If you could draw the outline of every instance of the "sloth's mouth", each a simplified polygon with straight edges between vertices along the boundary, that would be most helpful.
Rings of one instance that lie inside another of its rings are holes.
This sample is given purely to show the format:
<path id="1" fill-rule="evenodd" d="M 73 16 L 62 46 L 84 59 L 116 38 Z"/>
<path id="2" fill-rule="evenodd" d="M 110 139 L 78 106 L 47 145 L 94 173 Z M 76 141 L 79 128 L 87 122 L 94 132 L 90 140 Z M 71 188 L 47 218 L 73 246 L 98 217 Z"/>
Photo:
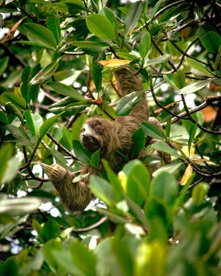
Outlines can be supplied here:
<path id="1" fill-rule="evenodd" d="M 91 153 L 92 151 L 92 153 L 96 151 L 100 148 L 100 144 L 99 142 L 95 137 L 88 135 L 83 134 L 82 137 L 82 142 L 85 148 L 87 148 Z"/>

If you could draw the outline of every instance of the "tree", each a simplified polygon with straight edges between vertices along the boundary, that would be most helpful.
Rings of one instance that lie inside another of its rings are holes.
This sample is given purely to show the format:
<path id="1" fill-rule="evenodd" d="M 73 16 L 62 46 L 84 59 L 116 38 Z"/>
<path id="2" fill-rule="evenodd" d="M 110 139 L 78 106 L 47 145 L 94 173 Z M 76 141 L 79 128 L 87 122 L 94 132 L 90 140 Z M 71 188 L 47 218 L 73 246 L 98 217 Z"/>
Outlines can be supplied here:
<path id="1" fill-rule="evenodd" d="M 221 275 L 220 203 L 220 111 L 220 77 L 221 36 L 220 21 L 221 6 L 218 0 L 200 1 L 140 1 L 122 4 L 118 1 L 96 0 L 70 0 L 50 1 L 36 0 L 6 1 L 0 3 L 1 25 L 8 33 L 1 39 L 0 58 L 0 147 L 0 180 L 1 186 L 0 217 L 1 253 L 0 274 L 7 275 L 104 275 Z M 148 151 L 153 150 L 169 154 L 172 160 L 170 164 L 163 165 L 151 176 L 144 162 L 158 162 L 154 157 L 142 161 L 129 159 L 119 173 L 112 171 L 107 162 L 100 160 L 99 153 L 90 154 L 79 143 L 80 128 L 87 117 L 98 115 L 107 118 L 121 114 L 122 106 L 125 114 L 129 114 L 135 93 L 117 100 L 111 73 L 119 66 L 131 66 L 142 78 L 151 113 L 160 121 L 162 129 L 145 122 L 134 136 L 133 150 L 144 148 Z M 90 179 L 90 188 L 100 201 L 80 214 L 68 213 L 62 203 L 58 201 L 57 193 L 40 166 L 42 162 L 49 164 L 56 163 L 75 172 L 79 171 L 86 163 L 96 167 L 102 161 L 105 172 Z M 147 136 L 156 139 L 154 143 L 146 145 Z"/>

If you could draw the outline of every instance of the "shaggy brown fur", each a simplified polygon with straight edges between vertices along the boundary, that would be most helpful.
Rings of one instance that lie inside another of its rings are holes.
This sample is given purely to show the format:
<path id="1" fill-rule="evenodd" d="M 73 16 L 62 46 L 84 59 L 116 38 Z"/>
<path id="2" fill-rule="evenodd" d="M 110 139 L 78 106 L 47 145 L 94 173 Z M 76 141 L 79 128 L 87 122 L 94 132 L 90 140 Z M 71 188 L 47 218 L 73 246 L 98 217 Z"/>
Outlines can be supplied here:
<path id="1" fill-rule="evenodd" d="M 96 117 L 88 119 L 84 124 L 81 130 L 80 139 L 82 145 L 86 147 L 90 152 L 94 152 L 99 149 L 101 150 L 101 157 L 109 161 L 110 166 L 115 169 L 125 161 L 122 156 L 126 156 L 128 159 L 132 144 L 132 133 L 141 126 L 138 125 L 143 121 L 147 121 L 149 116 L 147 102 L 146 103 L 145 93 L 143 93 L 141 99 L 132 109 L 131 113 L 127 116 L 117 117 L 115 121 Z M 74 174 L 58 165 L 49 166 L 44 164 L 43 166 L 48 173 L 48 175 L 58 192 L 65 206 L 71 211 L 83 211 L 93 197 L 88 186 L 89 181 L 89 177 L 84 178 L 77 183 L 72 183 Z M 120 69 L 114 73 L 117 83 L 117 89 L 121 97 L 135 91 L 143 91 L 143 87 L 140 78 L 127 69 Z M 93 168 L 87 165 L 82 169 L 82 173 L 97 174 L 99 173 L 98 169 Z"/>
<path id="2" fill-rule="evenodd" d="M 76 211 L 81 211 L 85 209 L 86 207 L 90 202 L 92 198 L 92 195 L 88 186 L 84 181 L 80 181 L 76 183 L 72 183 L 72 181 L 74 177 L 74 173 L 73 173 L 68 170 L 57 164 L 52 165 L 50 166 L 42 163 L 42 167 L 47 171 L 48 176 L 58 192 L 60 196 L 62 201 L 69 210 L 73 212 Z"/>
<path id="3" fill-rule="evenodd" d="M 88 119 L 83 126 L 81 130 L 80 139 L 83 146 L 87 148 L 90 152 L 94 152 L 100 148 L 101 152 L 101 157 L 109 161 L 110 166 L 114 169 L 122 162 L 122 155 L 128 157 L 131 149 L 132 143 L 132 135 L 135 130 L 139 128 L 142 121 L 147 121 L 149 116 L 147 102 L 145 96 L 144 92 L 140 100 L 132 109 L 131 113 L 126 116 L 121 116 L 117 117 L 115 121 L 110 120 L 96 117 Z M 127 69 L 122 69 L 115 72 L 115 79 L 116 77 L 118 91 L 121 97 L 135 91 L 144 91 L 140 78 Z"/>

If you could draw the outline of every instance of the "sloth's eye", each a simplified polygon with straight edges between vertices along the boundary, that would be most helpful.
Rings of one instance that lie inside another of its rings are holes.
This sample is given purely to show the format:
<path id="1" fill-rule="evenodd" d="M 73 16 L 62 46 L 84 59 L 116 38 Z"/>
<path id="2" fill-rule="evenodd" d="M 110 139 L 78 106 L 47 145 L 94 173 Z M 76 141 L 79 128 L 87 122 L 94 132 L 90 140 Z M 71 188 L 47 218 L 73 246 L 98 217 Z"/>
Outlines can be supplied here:
<path id="1" fill-rule="evenodd" d="M 81 133 L 85 131 L 85 128 L 83 126 L 80 130 Z"/>

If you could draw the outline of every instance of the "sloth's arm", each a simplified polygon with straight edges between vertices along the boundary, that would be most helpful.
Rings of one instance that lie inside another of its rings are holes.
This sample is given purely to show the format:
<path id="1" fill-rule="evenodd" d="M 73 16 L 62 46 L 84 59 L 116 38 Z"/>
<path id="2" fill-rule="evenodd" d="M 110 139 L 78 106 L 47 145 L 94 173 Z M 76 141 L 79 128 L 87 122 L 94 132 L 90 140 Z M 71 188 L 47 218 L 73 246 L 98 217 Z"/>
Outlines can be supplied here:
<path id="1" fill-rule="evenodd" d="M 136 117 L 142 121 L 147 121 L 149 116 L 149 109 L 147 103 L 146 97 L 142 83 L 142 82 L 141 78 L 133 73 L 128 69 L 124 68 L 117 71 L 116 70 L 114 74 L 117 84 L 117 89 L 120 96 L 122 97 L 131 93 L 134 92 L 143 91 L 142 96 L 140 100 L 133 108 L 130 115 Z"/>

